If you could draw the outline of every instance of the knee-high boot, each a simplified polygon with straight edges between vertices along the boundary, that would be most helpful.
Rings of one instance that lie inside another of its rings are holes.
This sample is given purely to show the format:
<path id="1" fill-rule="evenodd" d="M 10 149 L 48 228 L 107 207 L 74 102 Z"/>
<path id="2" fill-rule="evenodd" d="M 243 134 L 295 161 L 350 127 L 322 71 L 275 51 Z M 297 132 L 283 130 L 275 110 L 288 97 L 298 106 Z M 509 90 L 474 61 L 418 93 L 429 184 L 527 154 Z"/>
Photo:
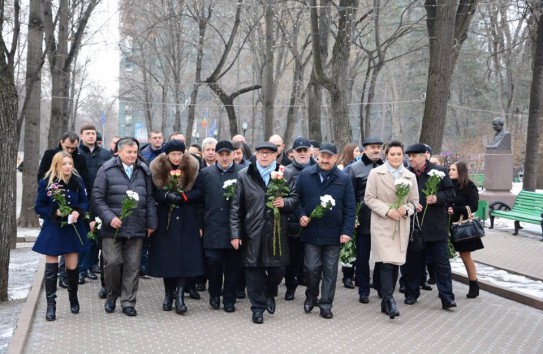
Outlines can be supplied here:
<path id="1" fill-rule="evenodd" d="M 186 285 L 186 279 L 184 278 L 177 278 L 176 281 L 177 289 L 176 300 L 175 309 L 177 314 L 185 315 L 184 314 L 188 311 L 187 307 L 184 302 L 184 288 Z"/>
<path id="2" fill-rule="evenodd" d="M 70 309 L 73 314 L 77 314 L 80 310 L 80 306 L 79 304 L 77 295 L 78 291 L 78 279 L 79 273 L 77 268 L 75 269 L 66 269 L 67 276 L 68 280 L 68 293 L 70 305 Z"/>
<path id="3" fill-rule="evenodd" d="M 164 301 L 162 307 L 163 311 L 171 311 L 174 298 L 175 287 L 176 287 L 175 279 L 171 278 L 163 278 L 164 285 L 165 291 L 165 296 Z"/>
<path id="4" fill-rule="evenodd" d="M 56 300 L 57 283 L 58 263 L 46 263 L 44 276 L 45 290 L 47 303 L 46 318 L 47 321 L 54 321 L 56 318 Z"/>

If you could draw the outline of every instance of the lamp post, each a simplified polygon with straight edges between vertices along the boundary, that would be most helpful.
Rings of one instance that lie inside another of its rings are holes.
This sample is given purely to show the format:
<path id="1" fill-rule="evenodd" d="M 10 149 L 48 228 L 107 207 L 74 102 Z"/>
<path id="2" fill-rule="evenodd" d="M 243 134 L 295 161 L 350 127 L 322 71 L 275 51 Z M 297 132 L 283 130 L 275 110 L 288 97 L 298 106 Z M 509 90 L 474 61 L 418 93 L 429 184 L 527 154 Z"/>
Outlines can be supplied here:
<path id="1" fill-rule="evenodd" d="M 248 124 L 246 120 L 245 119 L 242 123 L 242 129 L 244 138 L 245 136 L 245 134 L 248 127 Z"/>
<path id="2" fill-rule="evenodd" d="M 197 132 L 194 134 L 196 141 L 197 144 L 199 141 L 200 134 L 199 131 L 195 131 Z"/>

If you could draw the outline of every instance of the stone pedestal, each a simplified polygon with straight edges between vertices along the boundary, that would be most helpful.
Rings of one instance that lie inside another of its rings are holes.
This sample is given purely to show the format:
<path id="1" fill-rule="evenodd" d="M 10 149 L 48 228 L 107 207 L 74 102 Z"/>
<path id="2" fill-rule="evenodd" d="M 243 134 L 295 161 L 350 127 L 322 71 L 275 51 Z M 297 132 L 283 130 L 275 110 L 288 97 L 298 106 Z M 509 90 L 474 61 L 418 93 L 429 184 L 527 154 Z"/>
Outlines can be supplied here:
<path id="1" fill-rule="evenodd" d="M 489 204 L 495 201 L 502 201 L 512 206 L 517 196 L 511 193 L 513 177 L 513 156 L 510 150 L 489 150 L 487 149 L 484 161 L 484 192 L 480 193 L 480 199 L 488 201 Z"/>

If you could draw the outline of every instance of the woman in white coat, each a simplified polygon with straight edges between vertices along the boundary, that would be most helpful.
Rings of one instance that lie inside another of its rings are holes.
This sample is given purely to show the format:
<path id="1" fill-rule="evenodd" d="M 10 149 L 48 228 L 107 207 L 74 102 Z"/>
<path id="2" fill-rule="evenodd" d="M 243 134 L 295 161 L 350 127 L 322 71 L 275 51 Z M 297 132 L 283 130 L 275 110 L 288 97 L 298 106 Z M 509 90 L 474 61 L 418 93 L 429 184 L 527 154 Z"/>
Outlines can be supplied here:
<path id="1" fill-rule="evenodd" d="M 410 231 L 410 217 L 414 212 L 419 200 L 419 194 L 415 175 L 403 166 L 404 145 L 396 140 L 388 143 L 385 149 L 386 163 L 370 171 L 368 178 L 364 201 L 372 211 L 371 218 L 371 247 L 374 261 L 383 263 L 380 271 L 381 281 L 381 290 L 383 297 L 380 310 L 392 319 L 400 314 L 393 296 L 394 290 L 398 275 L 399 266 L 405 263 Z M 399 198 L 397 191 L 399 189 L 398 184 L 403 184 L 405 193 Z"/>

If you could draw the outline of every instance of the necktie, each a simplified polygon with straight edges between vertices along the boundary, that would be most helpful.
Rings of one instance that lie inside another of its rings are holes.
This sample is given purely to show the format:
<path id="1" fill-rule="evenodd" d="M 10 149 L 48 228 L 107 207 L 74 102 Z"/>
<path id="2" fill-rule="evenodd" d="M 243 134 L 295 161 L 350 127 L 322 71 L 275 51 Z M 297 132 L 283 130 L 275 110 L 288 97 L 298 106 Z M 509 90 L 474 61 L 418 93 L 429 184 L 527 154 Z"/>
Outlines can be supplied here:
<path id="1" fill-rule="evenodd" d="M 129 179 L 131 178 L 132 170 L 132 166 L 127 166 L 125 170 L 126 173 Z"/>

